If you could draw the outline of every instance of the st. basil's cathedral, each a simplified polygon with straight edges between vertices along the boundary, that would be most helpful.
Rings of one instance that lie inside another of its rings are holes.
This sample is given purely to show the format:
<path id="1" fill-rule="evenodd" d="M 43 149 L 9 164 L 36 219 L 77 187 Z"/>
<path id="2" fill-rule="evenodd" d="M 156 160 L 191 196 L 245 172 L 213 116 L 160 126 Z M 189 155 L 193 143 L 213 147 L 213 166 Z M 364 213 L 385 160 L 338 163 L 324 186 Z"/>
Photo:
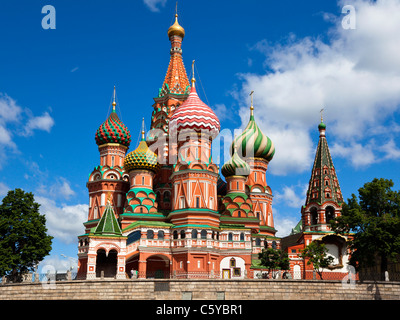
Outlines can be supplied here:
<path id="1" fill-rule="evenodd" d="M 154 100 L 150 129 L 146 134 L 143 124 L 141 131 L 141 140 L 137 148 L 130 152 L 131 134 L 126 125 L 119 119 L 116 110 L 115 87 L 111 113 L 95 134 L 95 139 L 100 155 L 99 162 L 90 175 L 87 184 L 89 195 L 89 208 L 84 234 L 78 237 L 78 279 L 91 279 L 106 277 L 124 279 L 128 277 L 147 278 L 213 278 L 238 279 L 259 277 L 265 270 L 258 259 L 258 253 L 269 247 L 284 250 L 289 253 L 291 278 L 307 278 L 312 267 L 301 258 L 300 251 L 313 240 L 325 243 L 335 260 L 332 269 L 326 271 L 346 272 L 348 256 L 345 238 L 337 236 L 330 230 L 329 220 L 340 215 L 343 199 L 325 136 L 326 126 L 322 120 L 318 127 L 320 135 L 305 205 L 301 209 L 301 220 L 288 237 L 276 238 L 272 207 L 273 193 L 266 180 L 266 174 L 269 162 L 273 160 L 275 149 L 273 142 L 258 128 L 251 103 L 249 122 L 241 134 L 234 137 L 230 150 L 231 158 L 219 168 L 212 160 L 212 143 L 221 130 L 219 119 L 210 107 L 203 102 L 197 95 L 193 64 L 190 82 L 182 59 L 182 42 L 186 31 L 180 26 L 176 15 L 175 22 L 168 30 L 168 36 L 171 43 L 170 60 L 164 81 Z"/>

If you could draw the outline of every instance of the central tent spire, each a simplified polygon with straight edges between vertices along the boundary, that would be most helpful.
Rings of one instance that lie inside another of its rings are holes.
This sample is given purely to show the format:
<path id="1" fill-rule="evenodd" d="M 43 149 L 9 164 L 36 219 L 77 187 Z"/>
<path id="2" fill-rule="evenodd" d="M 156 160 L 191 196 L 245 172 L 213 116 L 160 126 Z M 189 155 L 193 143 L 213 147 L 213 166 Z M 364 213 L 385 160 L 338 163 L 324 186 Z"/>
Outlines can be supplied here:
<path id="1" fill-rule="evenodd" d="M 169 27 L 168 32 L 168 36 L 171 43 L 170 55 L 171 55 L 169 64 L 167 72 L 162 86 L 159 93 L 159 97 L 165 96 L 168 93 L 181 95 L 188 94 L 190 85 L 184 65 L 182 57 L 182 41 L 185 35 L 185 31 L 183 27 L 179 25 L 178 19 L 178 15 L 176 12 L 175 17 L 175 23 Z"/>

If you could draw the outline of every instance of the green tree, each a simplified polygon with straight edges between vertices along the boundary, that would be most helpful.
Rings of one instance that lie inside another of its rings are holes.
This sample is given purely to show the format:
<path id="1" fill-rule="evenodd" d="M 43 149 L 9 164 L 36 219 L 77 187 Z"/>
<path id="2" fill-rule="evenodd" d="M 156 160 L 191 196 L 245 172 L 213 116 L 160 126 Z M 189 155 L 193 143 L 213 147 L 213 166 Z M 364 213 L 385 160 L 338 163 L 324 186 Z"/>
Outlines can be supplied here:
<path id="1" fill-rule="evenodd" d="M 333 256 L 327 256 L 328 248 L 327 250 L 326 245 L 318 241 L 313 241 L 301 251 L 301 256 L 303 259 L 307 259 L 307 265 L 312 264 L 314 271 L 318 273 L 321 279 L 323 279 L 322 274 L 322 269 L 327 268 L 331 265 L 334 260 Z"/>
<path id="2" fill-rule="evenodd" d="M 343 204 L 341 216 L 335 219 L 332 227 L 335 232 L 341 234 L 352 234 L 352 239 L 349 244 L 352 254 L 349 262 L 358 270 L 376 265 L 379 257 L 382 273 L 387 270 L 388 259 L 395 262 L 400 252 L 400 192 L 392 190 L 394 184 L 392 180 L 375 178 L 373 181 L 366 183 L 358 190 L 359 194 L 359 198 L 354 195 Z"/>
<path id="3" fill-rule="evenodd" d="M 34 201 L 34 197 L 32 193 L 27 193 L 20 189 L 16 189 L 8 192 L 7 196 L 3 200 L 0 206 L 0 276 L 11 276 L 14 281 L 20 281 L 23 273 L 34 270 L 35 266 L 51 251 L 52 236 L 47 235 L 46 221 L 45 216 L 39 213 L 39 204 Z"/>
<path id="4" fill-rule="evenodd" d="M 268 268 L 270 275 L 272 270 L 288 270 L 289 268 L 289 260 L 287 252 L 278 249 L 268 248 L 263 250 L 258 254 L 261 264 L 267 268 Z"/>

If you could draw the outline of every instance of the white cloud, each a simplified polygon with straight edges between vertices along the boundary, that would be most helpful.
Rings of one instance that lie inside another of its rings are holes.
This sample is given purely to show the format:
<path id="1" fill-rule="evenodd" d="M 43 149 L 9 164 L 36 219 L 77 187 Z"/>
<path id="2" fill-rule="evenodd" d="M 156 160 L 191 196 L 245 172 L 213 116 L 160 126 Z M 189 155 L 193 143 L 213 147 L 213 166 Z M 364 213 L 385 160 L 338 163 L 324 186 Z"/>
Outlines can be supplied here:
<path id="1" fill-rule="evenodd" d="M 8 192 L 11 189 L 4 183 L 0 182 L 0 197 L 2 197 L 6 196 Z"/>
<path id="2" fill-rule="evenodd" d="M 282 193 L 278 192 L 275 192 L 275 199 L 278 203 L 283 202 L 288 206 L 292 208 L 301 208 L 302 204 L 303 206 L 305 202 L 305 197 L 308 186 L 309 185 L 302 186 L 298 185 L 300 186 L 285 186 L 283 187 L 283 191 Z M 299 196 L 296 192 L 300 192 Z"/>
<path id="3" fill-rule="evenodd" d="M 281 217 L 281 215 L 275 208 L 274 210 L 274 226 L 277 231 L 276 236 L 279 237 L 283 237 L 289 235 L 292 229 L 296 226 L 299 221 L 299 218 L 290 217 L 286 215 L 284 216 L 286 217 Z"/>
<path id="4" fill-rule="evenodd" d="M 71 187 L 69 182 L 66 178 L 62 177 L 57 177 L 53 183 L 49 184 L 47 180 L 47 175 L 42 174 L 44 183 L 40 184 L 38 188 L 36 189 L 36 193 L 42 195 L 46 195 L 51 194 L 53 198 L 57 198 L 63 200 L 68 199 L 76 194 L 74 190 Z M 37 167 L 33 169 L 37 172 L 41 172 L 37 165 Z M 37 178 L 34 179 L 37 180 Z"/>
<path id="5" fill-rule="evenodd" d="M 50 116 L 48 112 L 44 112 L 43 116 L 38 116 L 30 118 L 28 121 L 26 127 L 25 125 L 25 130 L 24 135 L 32 135 L 34 130 L 42 130 L 47 132 L 51 132 L 50 131 L 54 124 L 54 119 Z"/>
<path id="6" fill-rule="evenodd" d="M 159 12 L 160 10 L 158 6 L 164 7 L 166 3 L 167 0 L 143 0 L 145 5 L 153 12 Z"/>
<path id="7" fill-rule="evenodd" d="M 400 149 L 396 145 L 393 139 L 391 139 L 385 143 L 377 144 L 375 140 L 371 139 L 364 145 L 358 143 L 352 142 L 348 145 L 337 143 L 336 142 L 330 150 L 333 156 L 338 156 L 349 159 L 349 160 L 355 168 L 360 168 L 369 166 L 369 165 L 381 162 L 385 160 L 396 160 L 400 159 Z M 381 156 L 379 158 L 375 155 L 379 154 Z"/>
<path id="8" fill-rule="evenodd" d="M 34 130 L 43 130 L 49 132 L 54 124 L 54 121 L 48 112 L 44 112 L 42 116 L 34 116 L 30 109 L 19 106 L 16 101 L 7 95 L 0 93 L 0 168 L 7 159 L 7 153 L 10 151 L 14 153 L 19 153 L 18 147 L 13 140 L 14 133 L 21 136 L 28 136 L 32 135 Z"/>
<path id="9" fill-rule="evenodd" d="M 35 199 L 40 205 L 40 212 L 46 216 L 46 224 L 49 234 L 61 241 L 67 244 L 77 242 L 77 236 L 83 233 L 84 231 L 83 223 L 87 220 L 88 205 L 84 204 L 70 205 L 64 205 L 58 206 L 55 201 L 46 197 L 36 196 Z"/>
<path id="10" fill-rule="evenodd" d="M 341 25 L 341 15 L 329 32 L 330 41 L 326 43 L 317 38 L 306 37 L 299 39 L 291 33 L 283 43 L 272 45 L 264 40 L 255 45 L 255 49 L 264 53 L 266 57 L 265 66 L 270 71 L 265 74 L 240 74 L 243 84 L 239 100 L 248 102 L 250 90 L 255 90 L 254 101 L 256 120 L 263 132 L 269 136 L 275 144 L 276 154 L 270 165 L 271 173 L 280 175 L 303 171 L 309 168 L 314 155 L 316 139 L 311 139 L 310 134 L 316 136 L 320 109 L 325 108 L 324 119 L 327 124 L 327 136 L 341 141 L 340 145 L 336 143 L 336 154 L 348 158 L 351 150 L 361 151 L 364 157 L 352 154 L 350 160 L 353 165 L 364 166 L 389 157 L 397 158 L 395 139 L 385 148 L 372 149 L 373 144 L 365 139 L 370 129 L 382 126 L 387 119 L 400 109 L 400 61 L 398 57 L 400 38 L 400 2 L 393 0 L 378 1 L 374 2 L 358 0 L 352 3 L 356 9 L 357 21 L 356 30 L 344 30 Z M 248 118 L 242 118 L 243 125 L 247 124 Z M 381 141 L 374 141 L 375 145 L 383 145 Z M 343 6 L 345 2 L 339 2 L 338 6 Z M 330 16 L 329 21 L 336 21 Z M 324 20 L 329 18 L 325 13 Z"/>
<path id="11" fill-rule="evenodd" d="M 72 272 L 76 272 L 77 271 L 78 263 L 77 259 L 75 257 L 71 257 L 65 256 L 67 257 L 51 255 L 46 257 L 45 258 L 45 259 L 39 263 L 38 270 L 39 274 L 44 272 L 41 269 L 45 267 L 46 272 L 47 271 L 49 270 L 53 271 L 53 270 L 58 272 L 56 273 L 64 273 L 72 268 Z M 51 269 L 48 268 L 50 267 Z"/>

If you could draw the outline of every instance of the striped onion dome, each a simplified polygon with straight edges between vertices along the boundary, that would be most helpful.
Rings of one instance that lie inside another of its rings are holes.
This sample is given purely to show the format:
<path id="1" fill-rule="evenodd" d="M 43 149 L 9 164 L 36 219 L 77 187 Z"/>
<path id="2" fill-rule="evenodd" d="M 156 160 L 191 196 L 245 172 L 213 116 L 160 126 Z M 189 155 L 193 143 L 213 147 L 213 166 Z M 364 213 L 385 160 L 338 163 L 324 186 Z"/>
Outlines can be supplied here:
<path id="1" fill-rule="evenodd" d="M 221 171 L 224 176 L 227 177 L 236 175 L 237 176 L 248 176 L 250 173 L 250 167 L 237 153 L 236 148 L 235 148 L 233 156 L 222 166 Z"/>
<path id="2" fill-rule="evenodd" d="M 95 138 L 97 145 L 101 145 L 109 143 L 117 143 L 129 147 L 131 141 L 131 137 L 130 132 L 126 126 L 122 122 L 119 118 L 114 108 L 110 115 L 107 119 L 98 129 L 96 133 Z"/>
<path id="3" fill-rule="evenodd" d="M 124 169 L 128 172 L 140 169 L 145 170 L 149 170 L 155 172 L 157 172 L 159 168 L 159 164 L 157 159 L 157 155 L 150 150 L 145 140 L 144 136 L 144 132 L 142 132 L 142 137 L 141 141 L 136 149 L 128 154 L 125 158 L 124 163 Z"/>
<path id="4" fill-rule="evenodd" d="M 273 143 L 260 129 L 256 123 L 254 118 L 253 107 L 251 107 L 251 111 L 250 120 L 247 126 L 242 133 L 235 138 L 232 144 L 232 148 L 235 145 L 238 149 L 241 148 L 241 155 L 244 157 L 249 157 L 262 158 L 268 161 L 272 160 L 275 152 L 275 148 Z"/>
<path id="5" fill-rule="evenodd" d="M 193 82 L 190 94 L 183 104 L 178 107 L 170 118 L 169 125 L 170 130 L 178 132 L 185 130 L 192 131 L 199 133 L 206 133 L 213 138 L 217 136 L 220 130 L 220 123 L 218 118 L 209 106 L 208 106 L 203 102 L 199 98 Z"/>

